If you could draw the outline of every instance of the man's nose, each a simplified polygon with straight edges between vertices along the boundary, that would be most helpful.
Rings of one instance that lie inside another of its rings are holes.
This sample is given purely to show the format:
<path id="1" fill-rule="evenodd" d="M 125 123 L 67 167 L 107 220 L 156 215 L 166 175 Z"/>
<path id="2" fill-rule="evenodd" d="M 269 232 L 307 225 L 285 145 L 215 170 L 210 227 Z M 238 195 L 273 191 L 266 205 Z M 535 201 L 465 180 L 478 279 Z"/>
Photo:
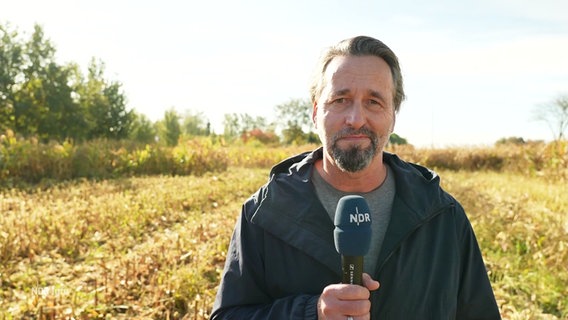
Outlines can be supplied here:
<path id="1" fill-rule="evenodd" d="M 346 124 L 347 125 L 356 129 L 360 128 L 361 127 L 365 124 L 365 110 L 364 105 L 360 102 L 353 102 L 353 103 L 349 109 L 348 107 L 348 109 L 345 120 Z"/>

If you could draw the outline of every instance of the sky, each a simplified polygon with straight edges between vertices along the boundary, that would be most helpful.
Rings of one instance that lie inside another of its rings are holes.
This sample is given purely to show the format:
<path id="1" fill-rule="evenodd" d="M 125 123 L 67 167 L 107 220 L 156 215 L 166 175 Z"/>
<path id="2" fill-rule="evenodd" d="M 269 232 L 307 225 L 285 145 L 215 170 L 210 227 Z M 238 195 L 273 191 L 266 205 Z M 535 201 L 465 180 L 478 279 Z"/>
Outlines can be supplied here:
<path id="1" fill-rule="evenodd" d="M 79 0 L 0 0 L 0 24 L 8 23 L 23 36 L 30 35 L 34 24 L 39 24 L 56 49 L 56 60 L 61 63 L 75 62 L 85 70 L 92 58 L 103 61 L 107 80 L 121 82 L 130 108 L 154 121 L 163 118 L 165 111 L 173 108 L 182 115 L 187 111 L 203 114 L 217 133 L 221 133 L 224 114 L 243 113 L 275 120 L 274 107 L 294 99 L 307 99 L 309 82 L 318 57 L 324 48 L 344 39 L 358 35 L 368 35 L 382 40 L 398 55 L 404 79 L 407 98 L 397 116 L 395 132 L 417 147 L 481 146 L 494 144 L 500 138 L 521 137 L 527 140 L 551 140 L 554 135 L 546 123 L 534 120 L 535 111 L 562 95 L 568 95 L 568 0 L 433 0 L 429 1 L 299 0 L 276 1 L 262 0 L 180 1 L 108 0 L 89 1 Z"/>

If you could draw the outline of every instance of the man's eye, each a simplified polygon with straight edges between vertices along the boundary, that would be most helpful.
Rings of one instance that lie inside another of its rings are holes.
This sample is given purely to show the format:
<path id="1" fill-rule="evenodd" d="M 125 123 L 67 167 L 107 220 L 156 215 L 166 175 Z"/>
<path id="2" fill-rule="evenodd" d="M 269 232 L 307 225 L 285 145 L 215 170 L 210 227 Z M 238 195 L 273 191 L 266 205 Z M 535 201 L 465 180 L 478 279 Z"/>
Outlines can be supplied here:
<path id="1" fill-rule="evenodd" d="M 343 104 L 347 101 L 346 100 L 345 98 L 337 98 L 339 99 L 336 99 L 332 102 L 334 103 L 339 104 Z"/>
<path id="2" fill-rule="evenodd" d="M 382 105 L 381 101 L 373 99 L 370 99 L 368 102 L 368 106 L 371 108 L 375 109 L 379 109 L 383 108 L 383 103 Z"/>

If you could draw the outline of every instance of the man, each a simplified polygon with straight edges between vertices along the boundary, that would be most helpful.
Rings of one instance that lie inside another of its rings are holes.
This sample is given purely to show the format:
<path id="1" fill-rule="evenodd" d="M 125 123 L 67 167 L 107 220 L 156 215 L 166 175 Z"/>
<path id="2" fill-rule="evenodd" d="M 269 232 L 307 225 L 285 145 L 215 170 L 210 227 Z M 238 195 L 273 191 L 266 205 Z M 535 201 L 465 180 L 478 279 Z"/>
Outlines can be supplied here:
<path id="1" fill-rule="evenodd" d="M 332 47 L 322 56 L 311 90 L 314 123 L 322 143 L 322 148 L 287 159 L 270 170 L 270 180 L 245 202 L 235 228 L 211 319 L 500 319 L 499 312 L 474 233 L 461 205 L 439 187 L 439 176 L 426 168 L 402 161 L 395 155 L 383 152 L 395 124 L 395 117 L 404 98 L 403 81 L 397 57 L 385 44 L 373 38 L 361 36 L 345 40 Z M 333 218 L 338 200 L 347 193 L 364 196 L 372 214 L 372 239 L 369 252 L 364 258 L 363 286 L 341 283 L 341 258 L 335 249 L 333 235 Z"/>

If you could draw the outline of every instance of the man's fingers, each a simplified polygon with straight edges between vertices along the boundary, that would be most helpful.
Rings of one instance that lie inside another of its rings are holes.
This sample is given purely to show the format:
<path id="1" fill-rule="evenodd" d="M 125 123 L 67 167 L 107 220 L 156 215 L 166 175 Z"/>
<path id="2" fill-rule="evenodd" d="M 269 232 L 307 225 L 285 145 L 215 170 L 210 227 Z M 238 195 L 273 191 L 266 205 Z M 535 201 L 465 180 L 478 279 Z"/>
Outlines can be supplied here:
<path id="1" fill-rule="evenodd" d="M 373 291 L 378 289 L 380 287 L 380 283 L 377 281 L 373 279 L 372 279 L 370 275 L 366 273 L 363 273 L 363 284 L 369 291 Z"/>

